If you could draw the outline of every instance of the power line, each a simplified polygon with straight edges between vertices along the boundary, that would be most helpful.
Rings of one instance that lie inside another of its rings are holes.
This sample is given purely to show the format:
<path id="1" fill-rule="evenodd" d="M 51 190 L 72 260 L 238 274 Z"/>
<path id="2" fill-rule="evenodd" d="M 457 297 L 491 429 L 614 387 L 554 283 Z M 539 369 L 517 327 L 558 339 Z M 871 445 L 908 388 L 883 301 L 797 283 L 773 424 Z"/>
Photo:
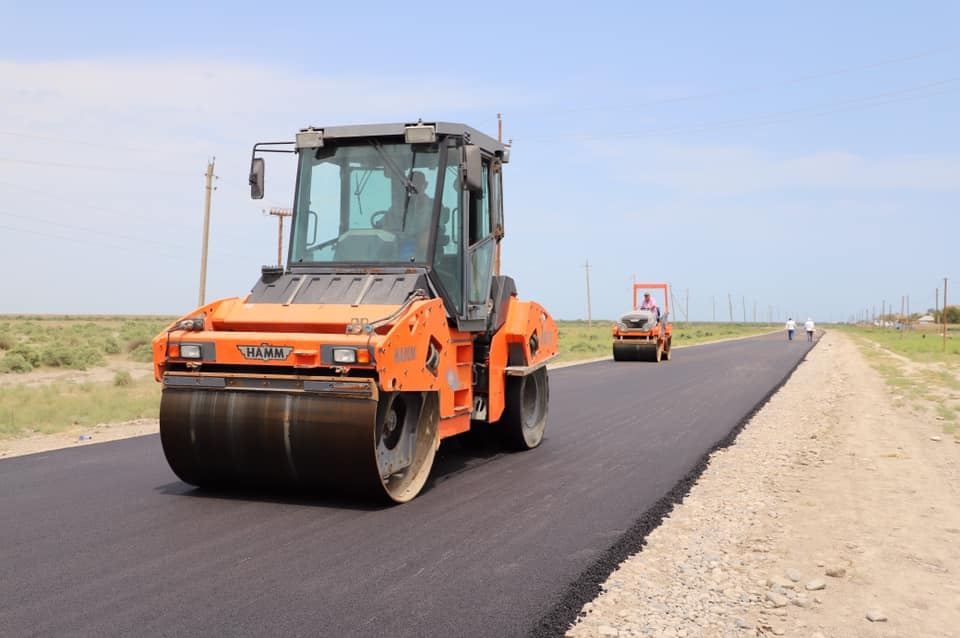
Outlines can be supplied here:
<path id="1" fill-rule="evenodd" d="M 133 246 L 112 244 L 65 236 L 36 230 L 0 225 L 0 229 L 40 236 L 86 245 L 95 245 L 125 251 L 135 251 L 142 254 L 142 250 Z M 151 252 L 151 256 L 161 256 L 182 261 L 184 256 L 161 252 Z"/>
<path id="2" fill-rule="evenodd" d="M 178 151 L 152 147 L 151 148 L 119 145 L 73 139 L 57 136 L 39 135 L 25 132 L 0 130 L 0 135 L 45 141 L 55 142 L 59 144 L 67 144 L 73 146 L 84 146 L 109 150 L 114 150 L 155 154 L 193 156 L 197 154 L 190 151 Z"/>
<path id="3" fill-rule="evenodd" d="M 775 124 L 806 116 L 816 117 L 861 108 L 868 108 L 893 103 L 925 98 L 956 90 L 956 88 L 926 94 L 912 95 L 922 91 L 945 86 L 960 81 L 960 77 L 952 77 L 929 83 L 831 102 L 750 116 L 691 125 L 679 125 L 666 127 L 643 129 L 639 131 L 575 136 L 580 141 L 633 138 L 663 134 L 693 132 L 707 132 L 758 124 L 762 125 Z M 555 137 L 542 137 L 518 138 L 522 141 L 560 141 L 566 143 L 571 136 L 559 140 Z"/>
<path id="4" fill-rule="evenodd" d="M 37 222 L 70 230 L 93 234 L 103 236 L 109 236 L 114 238 L 166 247 L 170 247 L 170 242 L 165 242 L 154 239 L 145 238 L 141 236 L 130 235 L 103 230 L 63 223 L 30 215 L 21 214 L 0 210 L 0 216 L 10 217 L 29 221 L 33 222 Z M 251 255 L 241 255 L 217 251 L 217 255 L 236 258 L 247 259 L 256 259 Z M 64 238 L 73 241 L 79 241 L 79 238 Z M 30 231 L 24 230 L 24 232 L 34 232 Z"/>
<path id="5" fill-rule="evenodd" d="M 665 104 L 669 104 L 730 96 L 762 91 L 767 89 L 801 83 L 806 81 L 847 74 L 916 60 L 937 55 L 957 49 L 957 45 L 952 44 L 905 56 L 885 59 L 863 65 L 853 66 L 819 72 L 809 73 L 781 80 L 760 84 L 675 97 L 650 100 L 629 105 L 598 105 L 565 109 L 556 112 L 571 113 L 585 111 L 623 109 L 634 109 Z"/>
<path id="6" fill-rule="evenodd" d="M 152 174 L 160 174 L 180 176 L 193 176 L 193 173 L 173 171 L 152 168 L 146 169 L 142 166 L 112 167 L 55 162 L 28 160 L 14 158 L 0 157 L 0 162 L 50 167 L 79 169 L 82 170 L 134 172 L 142 174 L 145 172 Z"/>

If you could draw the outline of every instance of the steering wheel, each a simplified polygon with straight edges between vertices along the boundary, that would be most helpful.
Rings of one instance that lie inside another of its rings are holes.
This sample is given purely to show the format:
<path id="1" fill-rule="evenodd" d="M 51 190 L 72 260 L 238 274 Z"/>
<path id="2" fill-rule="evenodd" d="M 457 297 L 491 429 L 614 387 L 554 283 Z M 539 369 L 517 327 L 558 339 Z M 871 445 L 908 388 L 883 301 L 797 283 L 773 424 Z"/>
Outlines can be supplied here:
<path id="1" fill-rule="evenodd" d="M 382 210 L 376 212 L 371 215 L 370 220 L 371 227 L 377 229 L 383 229 L 385 219 L 388 214 L 389 210 Z"/>

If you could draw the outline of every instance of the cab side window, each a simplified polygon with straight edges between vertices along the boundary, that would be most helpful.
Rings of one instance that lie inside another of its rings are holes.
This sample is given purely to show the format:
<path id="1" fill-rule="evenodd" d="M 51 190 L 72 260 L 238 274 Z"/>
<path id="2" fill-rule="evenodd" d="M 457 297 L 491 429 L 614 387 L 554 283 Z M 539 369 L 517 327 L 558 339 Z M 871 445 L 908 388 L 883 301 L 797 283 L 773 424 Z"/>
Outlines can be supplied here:
<path id="1" fill-rule="evenodd" d="M 491 222 L 490 161 L 485 158 L 482 163 L 482 191 L 471 193 L 470 198 L 469 225 L 469 253 L 470 265 L 468 295 L 468 302 L 473 305 L 485 304 L 489 296 L 495 245 Z"/>

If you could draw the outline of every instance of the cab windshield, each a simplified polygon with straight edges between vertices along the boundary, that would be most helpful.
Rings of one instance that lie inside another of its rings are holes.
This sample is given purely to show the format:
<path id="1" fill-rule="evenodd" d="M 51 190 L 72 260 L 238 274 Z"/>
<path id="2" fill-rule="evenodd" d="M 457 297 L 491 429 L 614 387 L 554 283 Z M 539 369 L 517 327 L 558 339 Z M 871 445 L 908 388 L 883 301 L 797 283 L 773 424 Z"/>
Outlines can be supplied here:
<path id="1" fill-rule="evenodd" d="M 411 264 L 427 262 L 435 212 L 435 202 L 444 146 L 420 146 L 366 140 L 358 144 L 329 146 L 301 151 L 289 263 Z"/>

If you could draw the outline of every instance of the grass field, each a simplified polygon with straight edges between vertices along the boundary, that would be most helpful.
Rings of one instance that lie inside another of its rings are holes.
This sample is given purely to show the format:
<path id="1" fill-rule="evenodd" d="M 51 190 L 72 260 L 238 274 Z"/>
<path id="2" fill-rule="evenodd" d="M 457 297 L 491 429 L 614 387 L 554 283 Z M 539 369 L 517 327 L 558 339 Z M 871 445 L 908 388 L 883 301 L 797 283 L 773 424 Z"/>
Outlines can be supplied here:
<path id="1" fill-rule="evenodd" d="M 0 321 L 0 437 L 16 437 L 37 432 L 48 433 L 64 430 L 76 425 L 88 426 L 155 416 L 158 411 L 160 388 L 149 373 L 151 359 L 150 340 L 172 320 L 167 317 L 105 316 L 1 316 Z M 597 320 L 590 327 L 586 321 L 559 321 L 561 360 L 565 362 L 611 356 L 611 322 Z M 765 325 L 730 323 L 674 324 L 674 345 L 684 345 L 769 332 L 775 328 Z M 95 381 L 83 380 L 85 371 L 102 371 Z M 68 374 L 51 374 L 64 369 L 78 371 L 75 380 Z M 131 376 L 130 368 L 143 373 Z"/>
<path id="2" fill-rule="evenodd" d="M 960 366 L 960 325 L 950 325 L 948 330 L 945 349 L 943 339 L 938 327 L 931 326 L 902 331 L 889 328 L 854 326 L 840 326 L 839 329 L 850 335 L 871 340 L 891 351 L 919 362 L 941 362 Z"/>
<path id="3" fill-rule="evenodd" d="M 960 410 L 960 370 L 960 332 L 957 326 L 950 326 L 945 344 L 941 334 L 931 327 L 904 331 L 857 326 L 842 326 L 841 330 L 855 338 L 861 351 L 872 367 L 880 373 L 888 385 L 895 405 L 909 408 L 919 417 L 933 418 L 940 422 L 945 433 L 957 436 L 958 414 Z M 904 362 L 903 358 L 908 359 L 911 363 Z"/>
<path id="4" fill-rule="evenodd" d="M 172 319 L 159 317 L 17 316 L 0 316 L 0 372 L 29 372 L 37 368 L 65 368 L 79 370 L 105 365 L 109 356 L 121 355 L 133 361 L 151 362 L 150 340 Z"/>

